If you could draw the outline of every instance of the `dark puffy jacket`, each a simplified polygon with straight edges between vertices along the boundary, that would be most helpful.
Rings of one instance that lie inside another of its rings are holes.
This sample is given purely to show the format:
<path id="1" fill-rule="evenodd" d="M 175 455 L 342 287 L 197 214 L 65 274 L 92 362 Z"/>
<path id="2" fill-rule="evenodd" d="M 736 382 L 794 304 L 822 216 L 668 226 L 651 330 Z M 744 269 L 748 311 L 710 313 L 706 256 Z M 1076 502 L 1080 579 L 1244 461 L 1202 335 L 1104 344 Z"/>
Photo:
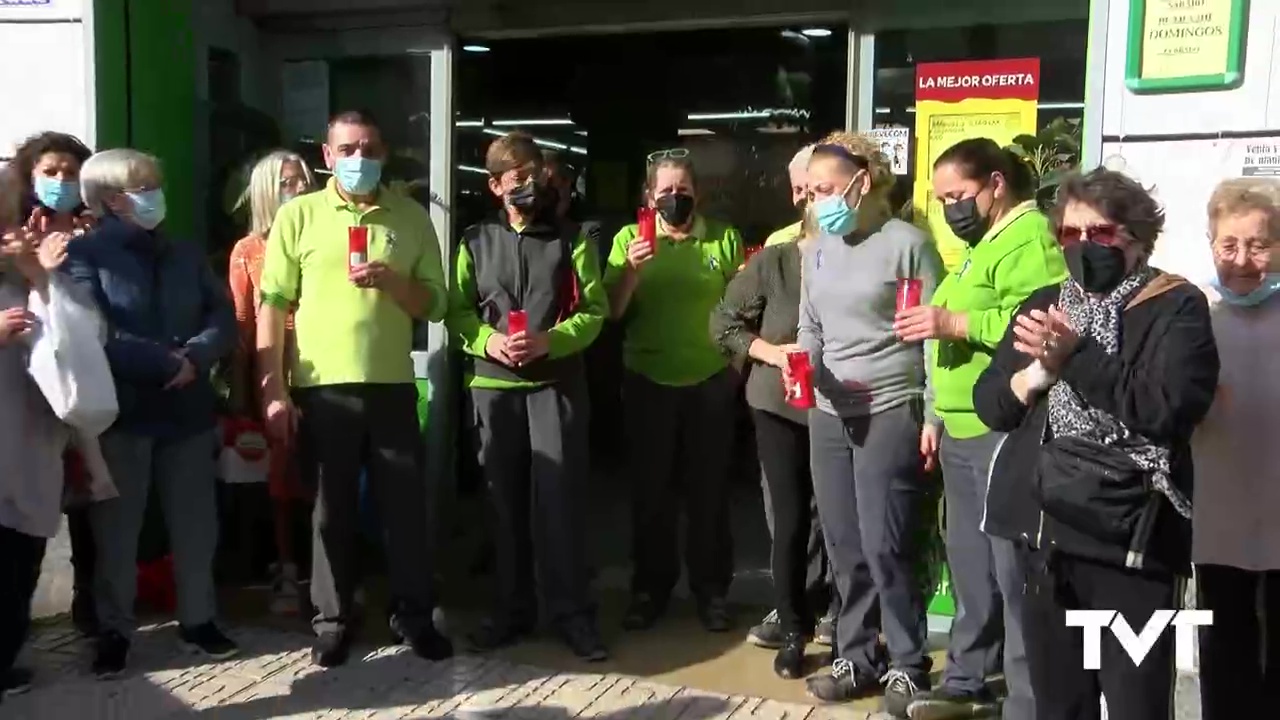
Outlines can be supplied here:
<path id="1" fill-rule="evenodd" d="M 234 312 L 225 284 L 216 279 L 198 245 L 172 240 L 157 231 L 150 231 L 109 216 L 91 233 L 70 243 L 64 271 L 93 296 L 110 326 L 105 350 L 115 378 L 120 406 L 117 428 L 149 436 L 179 438 L 214 427 L 216 399 L 209 377 L 212 366 L 232 349 L 235 341 Z M 196 380 L 182 388 L 164 389 L 181 367 L 180 351 L 196 367 Z"/>
<path id="2" fill-rule="evenodd" d="M 1136 432 L 1171 450 L 1171 482 L 1189 498 L 1193 496 L 1193 468 L 1189 444 L 1193 431 L 1209 410 L 1217 386 L 1219 363 L 1207 302 L 1197 287 L 1160 275 L 1131 301 L 1121 320 L 1121 351 L 1115 357 L 1087 338 L 1065 364 L 1060 375 L 1092 406 L 1110 413 Z M 991 535 L 1125 567 L 1134 560 L 1129 546 L 1108 544 L 1071 529 L 1043 512 L 1032 491 L 1040 466 L 1041 449 L 1049 434 L 1047 393 L 1040 393 L 1030 407 L 1024 406 L 1009 388 L 1012 376 L 1030 364 L 1030 358 L 1014 350 L 1012 323 L 990 364 L 973 388 L 977 415 L 991 430 L 1009 433 L 1000 446 L 992 466 L 983 529 Z M 1189 575 L 1191 520 L 1181 517 L 1164 497 L 1152 508 L 1155 515 L 1145 538 L 1135 538 L 1143 568 Z M 1054 285 L 1037 290 L 1022 305 L 1017 315 L 1047 309 L 1058 301 L 1060 286 Z"/>

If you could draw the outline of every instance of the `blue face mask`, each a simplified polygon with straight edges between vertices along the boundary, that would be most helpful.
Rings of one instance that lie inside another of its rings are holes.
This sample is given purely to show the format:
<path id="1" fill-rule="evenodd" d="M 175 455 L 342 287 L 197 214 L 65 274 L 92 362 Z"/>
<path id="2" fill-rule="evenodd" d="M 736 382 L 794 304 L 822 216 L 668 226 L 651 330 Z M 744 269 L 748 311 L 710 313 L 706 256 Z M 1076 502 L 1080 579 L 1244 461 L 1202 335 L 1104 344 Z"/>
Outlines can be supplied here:
<path id="1" fill-rule="evenodd" d="M 814 215 L 814 219 L 818 227 L 823 233 L 838 236 L 845 236 L 854 230 L 858 223 L 858 208 L 849 206 L 845 197 L 855 181 L 851 181 L 842 193 L 824 198 L 815 202 L 811 207 L 811 211 Z"/>
<path id="2" fill-rule="evenodd" d="M 166 202 L 163 190 L 156 189 L 126 194 L 131 204 L 131 216 L 134 222 L 145 229 L 151 230 L 158 226 L 165 219 L 166 211 Z"/>
<path id="3" fill-rule="evenodd" d="M 81 204 L 80 186 L 78 182 L 70 181 L 62 181 L 46 176 L 36 176 L 34 186 L 35 194 L 40 203 L 46 207 L 60 213 L 70 212 Z"/>
<path id="4" fill-rule="evenodd" d="M 368 195 L 376 189 L 380 181 L 382 166 L 382 162 L 374 159 L 357 156 L 338 158 L 334 166 L 334 174 L 340 187 L 347 192 L 354 195 Z"/>
<path id="5" fill-rule="evenodd" d="M 1262 283 L 1250 293 L 1242 295 L 1233 292 L 1222 285 L 1220 281 L 1214 283 L 1215 287 L 1219 292 L 1224 302 L 1235 306 L 1246 307 L 1253 307 L 1259 305 L 1280 290 L 1280 273 L 1269 273 L 1264 276 Z"/>

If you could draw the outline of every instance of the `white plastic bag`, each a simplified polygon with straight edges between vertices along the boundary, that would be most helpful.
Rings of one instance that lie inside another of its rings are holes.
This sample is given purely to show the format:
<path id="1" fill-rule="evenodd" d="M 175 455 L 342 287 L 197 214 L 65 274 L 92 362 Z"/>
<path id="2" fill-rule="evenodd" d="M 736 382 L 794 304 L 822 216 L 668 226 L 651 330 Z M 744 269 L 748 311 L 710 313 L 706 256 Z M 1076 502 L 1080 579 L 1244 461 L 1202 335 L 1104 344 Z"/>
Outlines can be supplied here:
<path id="1" fill-rule="evenodd" d="M 96 309 L 75 299 L 62 284 L 63 280 L 55 277 L 49 282 L 46 302 L 36 290 L 30 293 L 28 308 L 37 318 L 28 365 L 29 372 L 57 417 L 77 430 L 92 437 L 98 436 L 115 422 L 119 410 L 114 381 L 104 348 L 107 327 Z"/>

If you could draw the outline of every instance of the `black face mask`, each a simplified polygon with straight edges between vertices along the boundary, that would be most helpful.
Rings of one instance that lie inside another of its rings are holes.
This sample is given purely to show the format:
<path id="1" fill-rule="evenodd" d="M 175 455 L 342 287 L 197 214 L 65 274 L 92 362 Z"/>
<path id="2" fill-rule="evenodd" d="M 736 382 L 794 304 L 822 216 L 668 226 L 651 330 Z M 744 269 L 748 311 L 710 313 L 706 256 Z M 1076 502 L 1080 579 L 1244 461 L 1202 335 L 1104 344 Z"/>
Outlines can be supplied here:
<path id="1" fill-rule="evenodd" d="M 981 215 L 978 210 L 976 196 L 948 204 L 944 204 L 943 208 L 945 221 L 956 236 L 972 247 L 981 241 L 990 227 L 990 219 Z"/>
<path id="2" fill-rule="evenodd" d="M 695 201 L 692 196 L 684 193 L 675 193 L 658 198 L 655 205 L 657 211 L 668 225 L 676 228 L 683 227 L 688 223 L 694 213 Z"/>
<path id="3" fill-rule="evenodd" d="M 506 194 L 506 202 L 526 217 L 532 217 L 542 210 L 555 207 L 558 197 L 556 191 L 548 186 L 539 183 L 529 182 L 511 191 Z"/>
<path id="4" fill-rule="evenodd" d="M 1099 295 L 1109 293 L 1121 283 L 1127 274 L 1125 254 L 1122 248 L 1085 241 L 1067 247 L 1064 251 L 1064 258 L 1071 277 L 1086 292 Z"/>

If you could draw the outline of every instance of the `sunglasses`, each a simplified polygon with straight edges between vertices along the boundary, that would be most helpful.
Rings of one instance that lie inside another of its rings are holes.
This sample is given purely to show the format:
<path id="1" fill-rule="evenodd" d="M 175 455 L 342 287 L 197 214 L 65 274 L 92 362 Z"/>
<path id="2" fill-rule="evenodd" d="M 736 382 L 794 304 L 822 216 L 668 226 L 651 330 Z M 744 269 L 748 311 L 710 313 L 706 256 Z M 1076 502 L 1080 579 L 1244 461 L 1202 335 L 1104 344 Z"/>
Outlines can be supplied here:
<path id="1" fill-rule="evenodd" d="M 1064 246 L 1074 245 L 1082 241 L 1091 242 L 1101 245 L 1108 246 L 1120 245 L 1123 241 L 1123 237 L 1119 227 L 1113 224 L 1104 224 L 1083 228 L 1065 225 L 1059 228 L 1058 235 L 1059 242 Z"/>
<path id="2" fill-rule="evenodd" d="M 661 150 L 651 153 L 647 156 L 647 160 L 651 164 L 667 158 L 676 159 L 685 158 L 690 154 L 688 149 L 684 148 L 676 148 L 672 149 Z"/>

